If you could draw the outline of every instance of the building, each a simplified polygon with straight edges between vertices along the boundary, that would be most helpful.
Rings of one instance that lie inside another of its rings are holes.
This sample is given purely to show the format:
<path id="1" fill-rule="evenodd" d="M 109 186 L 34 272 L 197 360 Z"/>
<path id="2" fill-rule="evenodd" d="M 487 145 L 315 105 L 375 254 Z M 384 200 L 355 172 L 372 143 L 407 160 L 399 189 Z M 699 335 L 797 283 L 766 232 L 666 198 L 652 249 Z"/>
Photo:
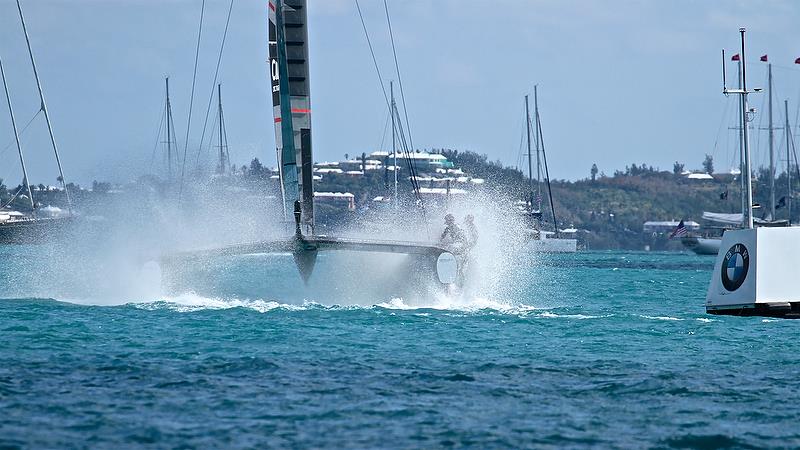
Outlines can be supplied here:
<path id="1" fill-rule="evenodd" d="M 678 221 L 646 221 L 643 226 L 643 232 L 656 234 L 671 233 L 681 223 Z M 687 231 L 698 231 L 700 228 L 700 224 L 694 221 L 684 220 L 684 226 Z"/>
<path id="2" fill-rule="evenodd" d="M 343 193 L 339 192 L 314 192 L 314 203 L 321 203 L 330 204 L 343 207 L 351 211 L 355 210 L 355 198 L 354 194 L 347 192 Z"/>

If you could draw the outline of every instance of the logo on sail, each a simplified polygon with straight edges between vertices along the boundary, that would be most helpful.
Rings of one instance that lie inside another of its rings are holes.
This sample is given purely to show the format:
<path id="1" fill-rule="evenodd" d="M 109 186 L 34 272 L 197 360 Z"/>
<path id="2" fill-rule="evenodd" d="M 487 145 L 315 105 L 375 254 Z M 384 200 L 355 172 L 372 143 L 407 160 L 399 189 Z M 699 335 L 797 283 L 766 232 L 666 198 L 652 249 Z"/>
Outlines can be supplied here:
<path id="1" fill-rule="evenodd" d="M 726 290 L 731 291 L 737 290 L 743 283 L 747 276 L 749 265 L 749 253 L 746 247 L 742 244 L 735 244 L 726 252 L 721 269 L 721 281 Z"/>

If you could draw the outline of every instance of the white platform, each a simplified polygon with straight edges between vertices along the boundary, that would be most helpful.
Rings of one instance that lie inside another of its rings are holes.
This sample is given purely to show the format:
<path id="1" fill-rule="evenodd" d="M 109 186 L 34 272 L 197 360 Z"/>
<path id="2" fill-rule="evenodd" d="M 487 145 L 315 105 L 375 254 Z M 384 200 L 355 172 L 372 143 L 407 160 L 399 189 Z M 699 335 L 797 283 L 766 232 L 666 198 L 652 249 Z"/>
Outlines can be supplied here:
<path id="1" fill-rule="evenodd" d="M 800 315 L 800 227 L 787 227 L 783 228 L 761 228 L 725 231 L 707 294 L 706 305 L 707 312 L 715 314 L 780 316 Z"/>

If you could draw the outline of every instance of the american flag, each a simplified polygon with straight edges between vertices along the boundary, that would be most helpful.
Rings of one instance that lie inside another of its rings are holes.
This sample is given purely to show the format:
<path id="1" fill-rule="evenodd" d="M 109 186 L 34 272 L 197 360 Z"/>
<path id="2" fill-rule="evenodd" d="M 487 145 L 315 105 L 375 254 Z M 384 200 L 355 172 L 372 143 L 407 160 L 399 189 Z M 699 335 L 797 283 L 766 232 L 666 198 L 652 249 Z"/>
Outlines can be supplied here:
<path id="1" fill-rule="evenodd" d="M 686 236 L 688 232 L 684 224 L 684 220 L 681 220 L 680 222 L 670 235 L 669 239 Z"/>

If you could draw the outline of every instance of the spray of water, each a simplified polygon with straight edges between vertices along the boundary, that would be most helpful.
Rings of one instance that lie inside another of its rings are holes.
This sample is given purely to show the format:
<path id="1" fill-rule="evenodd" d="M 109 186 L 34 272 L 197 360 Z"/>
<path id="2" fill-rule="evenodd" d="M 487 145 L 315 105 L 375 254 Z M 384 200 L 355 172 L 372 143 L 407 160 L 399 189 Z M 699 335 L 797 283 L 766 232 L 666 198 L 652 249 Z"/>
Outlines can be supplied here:
<path id="1" fill-rule="evenodd" d="M 303 284 L 290 254 L 243 255 L 198 262 L 186 268 L 181 284 L 165 289 L 163 267 L 158 263 L 161 255 L 177 251 L 217 247 L 228 244 L 289 236 L 292 226 L 284 223 L 279 201 L 249 189 L 202 185 L 186 189 L 179 204 L 168 187 L 153 188 L 141 183 L 127 187 L 122 193 L 111 193 L 93 210 L 84 211 L 83 220 L 54 244 L 16 248 L 16 258 L 7 259 L 13 270 L 8 296 L 50 298 L 92 304 L 109 304 L 171 302 L 186 308 L 255 305 L 264 312 L 278 305 L 327 305 L 404 308 L 473 309 L 497 309 L 547 307 L 548 292 L 537 292 L 537 278 L 551 275 L 525 247 L 523 220 L 515 213 L 511 200 L 488 190 L 450 199 L 447 204 L 428 208 L 424 214 L 416 208 L 373 210 L 334 232 L 343 236 L 436 243 L 443 229 L 443 215 L 450 211 L 460 223 L 467 214 L 473 215 L 480 236 L 468 259 L 463 288 L 446 293 L 415 285 L 405 275 L 407 266 L 415 264 L 408 256 L 344 252 L 320 253 L 311 282 Z"/>

